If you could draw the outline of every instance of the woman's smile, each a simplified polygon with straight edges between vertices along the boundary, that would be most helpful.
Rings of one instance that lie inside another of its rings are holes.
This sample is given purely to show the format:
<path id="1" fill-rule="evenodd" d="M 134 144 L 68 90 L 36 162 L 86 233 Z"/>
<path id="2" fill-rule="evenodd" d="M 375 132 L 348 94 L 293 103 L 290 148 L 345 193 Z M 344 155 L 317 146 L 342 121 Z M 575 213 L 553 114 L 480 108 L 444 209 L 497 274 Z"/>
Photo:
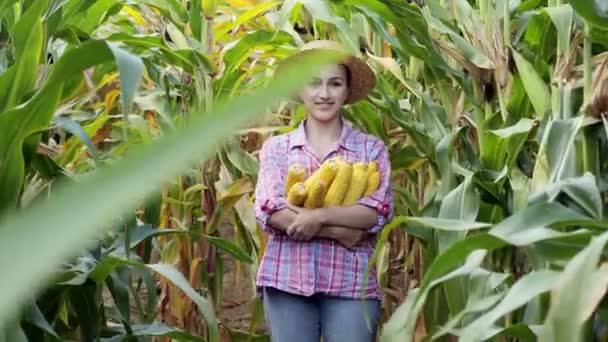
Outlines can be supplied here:
<path id="1" fill-rule="evenodd" d="M 323 110 L 328 110 L 334 107 L 334 103 L 330 102 L 323 102 L 321 103 L 316 103 L 315 106 L 320 109 Z"/>

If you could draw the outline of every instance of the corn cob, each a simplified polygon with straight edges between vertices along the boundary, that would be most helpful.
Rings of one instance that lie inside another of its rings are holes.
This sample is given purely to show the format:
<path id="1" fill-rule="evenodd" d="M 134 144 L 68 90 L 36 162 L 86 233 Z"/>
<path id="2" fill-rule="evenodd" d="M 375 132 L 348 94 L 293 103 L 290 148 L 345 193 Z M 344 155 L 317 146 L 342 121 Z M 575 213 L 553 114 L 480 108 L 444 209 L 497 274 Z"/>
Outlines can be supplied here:
<path id="1" fill-rule="evenodd" d="M 298 183 L 299 182 L 303 182 L 305 178 L 305 170 L 300 164 L 296 163 L 289 168 L 285 183 L 285 188 L 284 190 L 286 194 L 289 194 L 290 190 L 294 184 Z"/>
<path id="2" fill-rule="evenodd" d="M 372 161 L 368 163 L 367 171 L 368 179 L 374 172 L 378 171 L 378 164 L 376 161 Z"/>
<path id="3" fill-rule="evenodd" d="M 346 161 L 344 157 L 339 155 L 337 156 L 336 156 L 332 158 L 325 162 L 333 161 L 336 162 L 344 162 Z"/>
<path id="4" fill-rule="evenodd" d="M 368 179 L 367 174 L 367 167 L 364 163 L 360 162 L 353 165 L 353 170 L 351 179 L 350 184 L 347 191 L 343 201 L 343 205 L 351 205 L 361 198 L 367 188 Z"/>
<path id="5" fill-rule="evenodd" d="M 327 188 L 329 188 L 329 186 L 335 178 L 337 174 L 339 169 L 339 164 L 335 161 L 331 161 L 331 160 L 324 163 L 324 169 L 322 173 L 320 175 L 320 180 L 323 180 L 325 183 Z"/>
<path id="6" fill-rule="evenodd" d="M 304 203 L 304 207 L 310 209 L 320 208 L 323 204 L 323 199 L 327 188 L 326 184 L 324 180 L 321 179 L 313 184 L 312 185 L 311 190 L 307 194 L 306 199 Z"/>
<path id="7" fill-rule="evenodd" d="M 323 180 L 327 186 L 328 185 L 331 184 L 338 171 L 338 163 L 334 160 L 328 160 L 322 164 L 316 172 L 304 182 L 304 183 L 309 194 L 312 188 L 319 180 Z"/>
<path id="8" fill-rule="evenodd" d="M 353 169 L 353 165 L 345 161 L 338 162 L 339 168 L 337 173 L 333 181 L 330 186 L 324 199 L 323 206 L 326 207 L 338 206 L 342 204 L 345 195 L 347 191 L 351 181 Z"/>
<path id="9" fill-rule="evenodd" d="M 297 206 L 301 206 L 304 202 L 306 198 L 306 189 L 303 182 L 297 182 L 291 187 L 289 193 L 288 191 L 287 202 L 289 203 Z"/>
<path id="10" fill-rule="evenodd" d="M 379 171 L 375 171 L 369 176 L 366 190 L 364 194 L 364 196 L 368 196 L 374 193 L 378 188 L 380 184 L 380 173 Z"/>

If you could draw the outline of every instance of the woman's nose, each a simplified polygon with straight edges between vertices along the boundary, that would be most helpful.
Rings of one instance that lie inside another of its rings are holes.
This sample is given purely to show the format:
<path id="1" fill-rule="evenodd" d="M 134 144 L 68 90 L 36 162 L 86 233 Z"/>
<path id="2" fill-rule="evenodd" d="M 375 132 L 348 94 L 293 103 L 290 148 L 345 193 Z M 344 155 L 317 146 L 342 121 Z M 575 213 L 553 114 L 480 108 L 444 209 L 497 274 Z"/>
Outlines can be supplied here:
<path id="1" fill-rule="evenodd" d="M 319 97 L 324 98 L 329 98 L 330 95 L 328 89 L 327 85 L 321 85 L 319 91 Z"/>

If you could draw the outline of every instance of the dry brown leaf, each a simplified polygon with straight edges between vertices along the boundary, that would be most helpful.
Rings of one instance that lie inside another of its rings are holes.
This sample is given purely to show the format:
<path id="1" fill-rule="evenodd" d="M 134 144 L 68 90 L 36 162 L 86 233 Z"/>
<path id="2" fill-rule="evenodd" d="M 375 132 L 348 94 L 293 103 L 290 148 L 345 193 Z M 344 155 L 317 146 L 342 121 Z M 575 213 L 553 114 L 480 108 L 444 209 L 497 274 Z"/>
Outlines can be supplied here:
<path id="1" fill-rule="evenodd" d="M 605 59 L 604 62 L 597 67 L 593 78 L 591 90 L 591 94 L 584 107 L 584 112 L 593 117 L 599 117 L 607 113 L 608 113 L 608 59 Z"/>

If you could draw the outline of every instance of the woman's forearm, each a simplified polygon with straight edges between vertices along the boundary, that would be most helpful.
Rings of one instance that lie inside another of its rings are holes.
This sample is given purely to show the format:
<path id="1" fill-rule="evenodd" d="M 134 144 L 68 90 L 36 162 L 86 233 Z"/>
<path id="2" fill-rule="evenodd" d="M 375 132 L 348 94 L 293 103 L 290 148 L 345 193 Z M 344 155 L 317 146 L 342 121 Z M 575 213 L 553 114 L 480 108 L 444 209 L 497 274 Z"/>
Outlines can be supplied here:
<path id="1" fill-rule="evenodd" d="M 323 238 L 327 238 L 335 240 L 344 244 L 352 244 L 354 240 L 358 240 L 361 236 L 361 229 L 352 228 L 343 226 L 329 225 L 323 227 L 316 236 Z M 273 228 L 282 232 L 286 232 L 290 225 L 294 221 L 298 214 L 291 210 L 287 209 L 283 209 L 276 212 L 271 215 L 267 223 Z"/>
<path id="2" fill-rule="evenodd" d="M 366 229 L 374 225 L 377 219 L 375 210 L 365 206 L 358 205 L 349 207 L 337 207 L 317 209 L 319 217 L 324 228 L 321 232 L 326 228 L 360 229 Z M 298 214 L 292 210 L 286 209 L 282 209 L 272 214 L 267 223 L 273 228 L 282 231 L 286 231 L 296 218 Z"/>
<path id="3" fill-rule="evenodd" d="M 350 206 L 334 207 L 316 209 L 322 224 L 325 226 L 336 226 L 362 230 L 369 229 L 377 223 L 377 213 L 375 209 L 359 204 Z"/>
<path id="4" fill-rule="evenodd" d="M 268 220 L 268 225 L 277 230 L 284 232 L 286 232 L 289 227 L 293 222 L 298 214 L 288 209 L 283 209 L 273 213 Z"/>
<path id="5" fill-rule="evenodd" d="M 319 232 L 318 237 L 331 239 L 336 241 L 340 243 L 347 248 L 351 249 L 357 245 L 369 235 L 363 230 L 359 229 L 355 229 L 344 227 L 332 226 L 325 227 Z"/>

